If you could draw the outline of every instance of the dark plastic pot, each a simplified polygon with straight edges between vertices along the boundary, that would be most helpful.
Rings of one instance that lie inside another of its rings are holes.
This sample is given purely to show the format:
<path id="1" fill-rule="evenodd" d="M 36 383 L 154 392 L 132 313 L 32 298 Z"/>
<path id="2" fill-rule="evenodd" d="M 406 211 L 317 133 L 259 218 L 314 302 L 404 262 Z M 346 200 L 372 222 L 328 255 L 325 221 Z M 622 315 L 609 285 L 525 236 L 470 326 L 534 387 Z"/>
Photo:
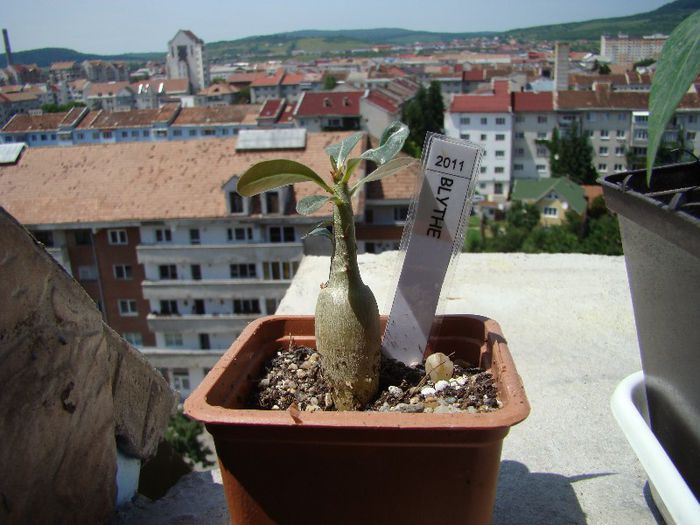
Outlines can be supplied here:
<path id="1" fill-rule="evenodd" d="M 496 490 L 502 443 L 511 426 L 526 418 L 530 409 L 523 387 L 498 324 L 486 318 L 462 315 L 444 317 L 440 336 L 427 352 L 442 351 L 492 370 L 499 390 L 502 409 L 485 414 L 409 414 L 366 412 L 332 412 L 296 413 L 245 409 L 246 398 L 265 361 L 277 351 L 288 346 L 290 334 L 296 343 L 314 347 L 314 321 L 312 316 L 266 317 L 251 323 L 185 403 L 185 413 L 205 423 L 215 442 L 232 523 L 455 523 L 490 524 Z"/>
<path id="2" fill-rule="evenodd" d="M 654 168 L 650 188 L 646 183 L 646 171 L 641 170 L 607 176 L 602 181 L 604 196 L 609 208 L 618 214 L 639 342 L 652 430 L 695 495 L 700 496 L 700 345 L 700 162 Z"/>

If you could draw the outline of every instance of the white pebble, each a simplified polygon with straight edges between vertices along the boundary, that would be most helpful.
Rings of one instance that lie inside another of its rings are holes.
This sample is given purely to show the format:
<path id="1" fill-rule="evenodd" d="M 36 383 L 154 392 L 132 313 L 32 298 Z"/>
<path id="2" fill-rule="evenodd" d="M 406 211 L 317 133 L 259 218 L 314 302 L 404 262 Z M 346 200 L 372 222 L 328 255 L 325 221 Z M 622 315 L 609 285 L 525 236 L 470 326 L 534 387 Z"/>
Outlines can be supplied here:
<path id="1" fill-rule="evenodd" d="M 425 397 L 431 396 L 435 394 L 436 393 L 436 389 L 431 387 L 425 387 L 423 388 L 422 388 L 420 393 Z"/>
<path id="2" fill-rule="evenodd" d="M 435 385 L 435 391 L 439 392 L 446 389 L 449 385 L 449 382 L 444 380 L 439 380 Z"/>
<path id="3" fill-rule="evenodd" d="M 457 381 L 459 385 L 463 386 L 468 382 L 468 378 L 465 376 L 461 376 L 457 378 Z"/>
<path id="4" fill-rule="evenodd" d="M 399 396 L 403 394 L 403 390 L 399 387 L 393 385 L 388 387 L 388 393 L 395 396 Z"/>

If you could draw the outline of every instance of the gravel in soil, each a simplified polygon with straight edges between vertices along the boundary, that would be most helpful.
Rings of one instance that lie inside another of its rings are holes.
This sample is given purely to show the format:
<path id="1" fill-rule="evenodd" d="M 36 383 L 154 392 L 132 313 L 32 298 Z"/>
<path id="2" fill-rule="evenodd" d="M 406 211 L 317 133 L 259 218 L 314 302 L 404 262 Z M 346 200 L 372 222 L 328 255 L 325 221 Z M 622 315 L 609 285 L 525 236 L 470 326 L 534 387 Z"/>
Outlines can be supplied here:
<path id="1" fill-rule="evenodd" d="M 451 379 L 434 382 L 426 375 L 422 365 L 412 368 L 382 355 L 378 397 L 364 410 L 371 411 L 429 413 L 469 412 L 474 413 L 495 411 L 501 406 L 491 373 L 458 360 L 454 364 L 454 372 Z M 335 410 L 329 385 L 322 376 L 320 364 L 320 355 L 314 350 L 307 347 L 297 347 L 287 351 L 280 351 L 267 363 L 262 376 L 252 393 L 249 404 L 251 408 L 278 410 L 284 410 L 295 404 L 298 410 L 310 412 Z"/>

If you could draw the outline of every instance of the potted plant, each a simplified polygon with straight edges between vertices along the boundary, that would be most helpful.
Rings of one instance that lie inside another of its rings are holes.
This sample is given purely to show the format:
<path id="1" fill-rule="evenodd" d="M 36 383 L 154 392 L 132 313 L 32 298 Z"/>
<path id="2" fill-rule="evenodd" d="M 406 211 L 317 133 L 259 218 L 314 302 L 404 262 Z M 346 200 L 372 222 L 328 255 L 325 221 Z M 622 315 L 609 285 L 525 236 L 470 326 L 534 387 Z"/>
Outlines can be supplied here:
<path id="1" fill-rule="evenodd" d="M 700 257 L 700 162 L 654 167 L 655 158 L 668 122 L 700 70 L 700 12 L 696 12 L 681 23 L 667 40 L 658 63 L 649 102 L 647 169 L 611 175 L 601 180 L 608 207 L 618 214 L 639 342 L 650 424 L 653 432 L 697 498 L 700 494 L 700 392 L 697 383 L 700 372 Z"/>
<path id="2" fill-rule="evenodd" d="M 425 354 L 446 352 L 490 370 L 494 376 L 502 408 L 489 413 L 410 413 L 357 411 L 376 395 L 379 375 L 381 334 L 387 318 L 380 318 L 372 291 L 362 282 L 357 261 L 352 196 L 367 182 L 392 175 L 412 161 L 396 157 L 409 131 L 404 124 L 394 123 L 383 133 L 378 147 L 352 157 L 363 134 L 357 133 L 328 148 L 332 173 L 330 183 L 304 165 L 283 159 L 255 164 L 239 179 L 237 191 L 247 197 L 287 184 L 315 182 L 325 193 L 300 199 L 296 210 L 307 215 L 329 202 L 333 204 L 332 236 L 334 246 L 328 281 L 321 286 L 315 317 L 268 316 L 250 324 L 185 403 L 185 412 L 204 423 L 214 437 L 232 523 L 312 522 L 317 523 L 422 523 L 439 520 L 489 524 L 495 496 L 502 442 L 510 427 L 526 418 L 530 407 L 497 322 L 477 316 L 447 316 L 442 320 L 440 337 L 431 342 Z M 246 409 L 246 400 L 266 361 L 292 341 L 318 349 L 324 377 L 330 382 L 337 411 L 261 410 Z M 353 184 L 353 174 L 362 161 L 370 161 L 379 167 Z M 332 235 L 322 222 L 310 234 Z"/>

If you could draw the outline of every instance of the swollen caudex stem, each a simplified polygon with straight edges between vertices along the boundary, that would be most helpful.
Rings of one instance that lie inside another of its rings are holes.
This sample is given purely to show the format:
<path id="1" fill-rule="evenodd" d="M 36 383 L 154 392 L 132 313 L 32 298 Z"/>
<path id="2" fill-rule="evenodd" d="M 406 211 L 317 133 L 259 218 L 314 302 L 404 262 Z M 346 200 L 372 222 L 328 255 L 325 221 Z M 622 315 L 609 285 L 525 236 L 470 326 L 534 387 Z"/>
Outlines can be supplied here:
<path id="1" fill-rule="evenodd" d="M 322 372 L 331 385 L 335 404 L 338 409 L 349 410 L 364 407 L 375 395 L 378 388 L 381 334 L 378 309 L 373 293 L 362 281 L 358 267 L 354 220 L 351 200 L 353 195 L 364 183 L 395 174 L 413 163 L 414 159 L 393 157 L 401 150 L 409 129 L 399 121 L 390 125 L 383 133 L 378 147 L 364 152 L 358 157 L 348 158 L 364 135 L 356 133 L 325 149 L 331 160 L 332 185 L 328 184 L 312 169 L 298 162 L 284 159 L 259 162 L 248 169 L 238 181 L 237 191 L 243 196 L 249 197 L 284 185 L 310 181 L 318 185 L 327 195 L 309 195 L 297 202 L 297 213 L 309 215 L 331 201 L 333 208 L 333 221 L 320 223 L 308 235 L 323 235 L 331 237 L 334 247 L 328 280 L 320 291 L 316 308 L 315 328 L 317 349 L 321 357 Z M 353 173 L 363 160 L 370 161 L 379 167 L 350 187 L 349 182 Z M 327 226 L 332 226 L 333 234 L 329 233 Z"/>

